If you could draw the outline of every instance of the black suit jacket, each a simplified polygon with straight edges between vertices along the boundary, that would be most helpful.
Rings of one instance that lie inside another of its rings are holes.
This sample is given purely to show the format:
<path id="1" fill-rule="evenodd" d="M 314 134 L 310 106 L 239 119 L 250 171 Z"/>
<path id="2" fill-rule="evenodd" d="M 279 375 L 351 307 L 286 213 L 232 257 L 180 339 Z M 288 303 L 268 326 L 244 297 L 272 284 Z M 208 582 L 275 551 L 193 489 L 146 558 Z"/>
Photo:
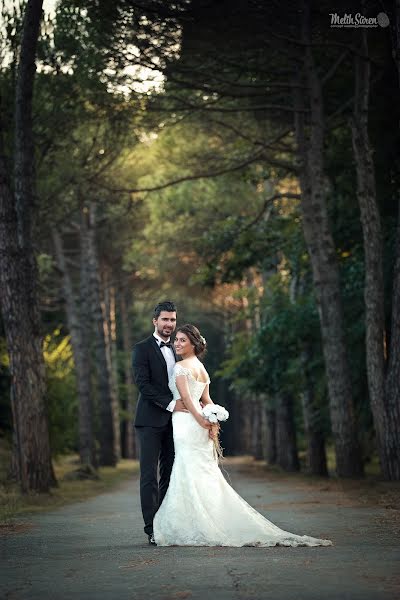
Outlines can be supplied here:
<path id="1" fill-rule="evenodd" d="M 173 398 L 170 390 L 168 386 L 168 374 L 166 362 L 154 336 L 152 335 L 134 346 L 132 358 L 132 363 L 134 379 L 139 391 L 135 421 L 135 426 L 142 426 L 161 427 L 167 424 L 171 417 L 172 413 L 166 409 Z"/>

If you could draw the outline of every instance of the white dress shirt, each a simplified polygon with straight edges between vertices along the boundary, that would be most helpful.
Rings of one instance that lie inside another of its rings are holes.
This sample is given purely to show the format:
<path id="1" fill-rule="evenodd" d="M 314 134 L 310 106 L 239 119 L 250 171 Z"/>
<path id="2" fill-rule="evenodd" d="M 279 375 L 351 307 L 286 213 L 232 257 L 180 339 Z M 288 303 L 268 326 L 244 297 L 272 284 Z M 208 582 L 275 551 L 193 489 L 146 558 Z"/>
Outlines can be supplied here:
<path id="1" fill-rule="evenodd" d="M 160 350 L 165 360 L 167 366 L 168 378 L 169 379 L 171 378 L 176 361 L 175 360 L 175 356 L 173 352 L 172 348 L 167 347 L 163 346 Z M 170 342 L 170 338 L 166 341 L 161 338 L 155 331 L 153 334 L 160 348 L 161 342 L 165 342 L 166 343 Z M 176 400 L 172 400 L 167 407 L 166 410 L 173 412 L 176 404 Z"/>

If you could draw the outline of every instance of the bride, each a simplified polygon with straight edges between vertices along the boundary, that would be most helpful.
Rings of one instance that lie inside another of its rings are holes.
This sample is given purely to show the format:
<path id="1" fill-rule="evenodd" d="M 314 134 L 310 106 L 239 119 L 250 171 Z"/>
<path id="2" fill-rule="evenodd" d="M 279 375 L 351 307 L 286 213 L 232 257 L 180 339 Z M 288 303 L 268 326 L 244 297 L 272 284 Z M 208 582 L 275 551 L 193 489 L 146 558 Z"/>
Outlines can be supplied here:
<path id="1" fill-rule="evenodd" d="M 218 433 L 218 426 L 213 426 L 202 416 L 200 402 L 204 405 L 212 403 L 209 393 L 210 378 L 199 358 L 204 354 L 206 343 L 195 326 L 188 324 L 177 329 L 175 341 L 175 351 L 183 359 L 176 364 L 169 384 L 174 400 L 184 403 L 188 412 L 176 411 L 172 416 L 175 451 L 175 459 L 167 492 L 154 520 L 154 538 L 158 546 L 257 546 L 261 547 L 276 546 L 332 546 L 332 541 L 293 534 L 281 529 L 265 518 L 236 493 L 223 476 L 215 456 L 213 439 Z"/>

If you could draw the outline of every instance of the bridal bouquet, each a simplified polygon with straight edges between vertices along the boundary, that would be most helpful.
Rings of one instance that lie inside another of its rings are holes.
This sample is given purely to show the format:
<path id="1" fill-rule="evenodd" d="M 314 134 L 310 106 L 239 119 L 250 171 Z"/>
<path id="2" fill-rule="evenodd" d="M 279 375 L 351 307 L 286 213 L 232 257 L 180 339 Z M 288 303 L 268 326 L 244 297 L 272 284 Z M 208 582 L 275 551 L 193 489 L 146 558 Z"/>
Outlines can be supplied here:
<path id="1" fill-rule="evenodd" d="M 217 404 L 207 404 L 202 408 L 202 413 L 203 417 L 207 419 L 211 423 L 215 424 L 219 422 L 226 421 L 229 417 L 229 412 L 223 407 Z"/>
<path id="2" fill-rule="evenodd" d="M 202 414 L 204 418 L 214 425 L 220 422 L 225 421 L 229 418 L 229 412 L 223 407 L 219 405 L 215 404 L 206 404 L 202 409 Z M 214 450 L 214 456 L 217 461 L 223 459 L 223 452 L 218 435 L 213 436 Z"/>

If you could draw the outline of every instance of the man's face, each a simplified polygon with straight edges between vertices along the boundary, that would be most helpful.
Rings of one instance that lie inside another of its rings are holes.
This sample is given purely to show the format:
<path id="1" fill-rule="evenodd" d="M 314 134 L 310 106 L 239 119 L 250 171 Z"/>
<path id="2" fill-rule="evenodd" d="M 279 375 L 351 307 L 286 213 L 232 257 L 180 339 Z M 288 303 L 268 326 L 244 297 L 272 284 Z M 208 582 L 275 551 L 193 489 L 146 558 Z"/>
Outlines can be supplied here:
<path id="1" fill-rule="evenodd" d="M 155 326 L 155 330 L 158 335 L 165 340 L 169 338 L 174 331 L 176 327 L 176 312 L 161 311 L 160 315 L 157 319 L 153 319 L 153 325 Z"/>

